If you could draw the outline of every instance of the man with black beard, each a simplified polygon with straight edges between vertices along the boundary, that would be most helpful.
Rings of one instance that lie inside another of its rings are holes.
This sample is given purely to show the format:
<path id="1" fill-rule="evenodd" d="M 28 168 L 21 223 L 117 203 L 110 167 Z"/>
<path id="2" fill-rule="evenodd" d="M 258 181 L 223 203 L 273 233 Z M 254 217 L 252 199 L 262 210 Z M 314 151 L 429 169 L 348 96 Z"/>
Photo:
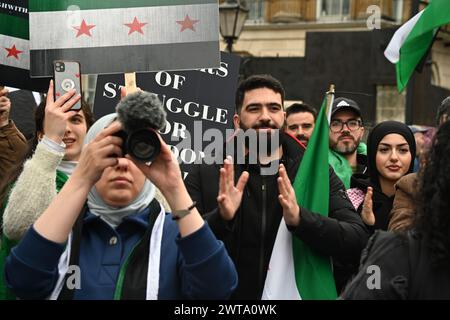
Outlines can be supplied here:
<path id="1" fill-rule="evenodd" d="M 368 235 L 362 222 L 345 193 L 345 188 L 330 168 L 330 184 L 329 213 L 328 217 L 312 212 L 298 204 L 292 184 L 302 159 L 305 149 L 297 140 L 281 131 L 285 121 L 284 102 L 284 89 L 278 80 L 268 75 L 253 75 L 241 82 L 236 92 L 236 113 L 233 118 L 235 129 L 235 151 L 229 156 L 224 152 L 219 159 L 224 159 L 223 163 L 194 165 L 185 181 L 187 188 L 199 211 L 207 221 L 216 236 L 223 241 L 237 269 L 239 282 L 232 299 L 261 299 L 273 247 L 282 216 L 290 233 L 300 239 L 318 253 L 333 258 L 333 262 L 340 260 L 358 260 L 362 249 L 366 244 Z M 240 132 L 250 136 L 252 132 L 258 134 L 258 142 L 266 138 L 270 139 L 273 150 L 269 153 L 263 152 L 251 143 L 238 142 Z M 245 156 L 241 158 L 233 156 L 240 150 L 245 150 Z M 336 282 L 344 282 L 348 279 L 339 279 L 335 276 Z M 274 171 L 266 169 L 274 166 Z M 251 161 L 253 156 L 256 161 Z"/>
<path id="2" fill-rule="evenodd" d="M 329 153 L 329 162 L 337 175 L 342 181 L 347 189 L 350 187 L 350 179 L 353 173 L 365 173 L 367 166 L 367 146 L 361 140 L 364 134 L 364 130 L 363 121 L 361 115 L 361 111 L 357 103 L 353 100 L 341 97 L 335 99 L 332 108 L 329 137 L 330 152 Z"/>

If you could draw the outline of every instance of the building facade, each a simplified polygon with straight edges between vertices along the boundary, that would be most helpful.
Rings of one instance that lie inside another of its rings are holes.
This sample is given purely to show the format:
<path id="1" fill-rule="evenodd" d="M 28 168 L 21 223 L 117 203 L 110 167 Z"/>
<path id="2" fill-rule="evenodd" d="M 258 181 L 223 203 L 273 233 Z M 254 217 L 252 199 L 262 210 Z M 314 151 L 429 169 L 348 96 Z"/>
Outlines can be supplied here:
<path id="1" fill-rule="evenodd" d="M 245 0 L 250 12 L 242 33 L 232 49 L 243 57 L 241 72 L 244 77 L 252 73 L 271 73 L 280 78 L 287 90 L 287 100 L 302 100 L 319 107 L 323 94 L 331 83 L 335 84 L 338 92 L 349 92 L 348 96 L 360 101 L 366 118 L 372 123 L 388 119 L 405 121 L 406 105 L 412 110 L 412 123 L 432 125 L 435 110 L 439 101 L 450 93 L 450 28 L 447 26 L 440 31 L 432 48 L 431 55 L 424 64 L 422 73 L 416 73 L 413 85 L 400 94 L 396 88 L 395 67 L 384 58 L 383 52 L 394 32 L 399 26 L 410 18 L 415 0 Z M 223 42 L 221 49 L 226 50 Z M 411 91 L 407 98 L 407 90 Z"/>

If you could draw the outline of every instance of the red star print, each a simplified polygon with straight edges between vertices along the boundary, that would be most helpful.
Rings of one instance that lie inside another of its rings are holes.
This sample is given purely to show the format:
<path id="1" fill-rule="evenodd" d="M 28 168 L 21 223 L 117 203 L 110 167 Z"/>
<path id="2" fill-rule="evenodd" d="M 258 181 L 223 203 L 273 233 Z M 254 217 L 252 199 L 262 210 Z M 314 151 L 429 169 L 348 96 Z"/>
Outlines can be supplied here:
<path id="1" fill-rule="evenodd" d="M 186 15 L 184 20 L 180 21 L 175 21 L 182 26 L 180 32 L 182 32 L 187 29 L 192 29 L 190 30 L 195 31 L 194 26 L 194 24 L 199 22 L 201 20 L 191 20 L 189 16 L 187 15 Z"/>
<path id="2" fill-rule="evenodd" d="M 8 52 L 7 58 L 8 57 L 12 57 L 12 56 L 16 58 L 18 60 L 19 60 L 19 56 L 18 55 L 24 51 L 17 50 L 16 46 L 14 45 L 10 48 L 5 48 Z"/>
<path id="3" fill-rule="evenodd" d="M 129 27 L 130 29 L 128 35 L 132 34 L 134 32 L 138 32 L 142 34 L 144 34 L 142 27 L 146 25 L 148 23 L 140 23 L 137 18 L 138 17 L 134 17 L 134 19 L 132 23 L 126 23 L 125 25 Z"/>
<path id="4" fill-rule="evenodd" d="M 82 35 L 84 34 L 88 36 L 92 37 L 92 35 L 90 32 L 91 29 L 95 27 L 95 25 L 87 25 L 84 19 L 83 19 L 81 24 L 79 27 L 75 26 L 72 27 L 79 32 L 77 34 L 76 36 L 77 38 Z"/>

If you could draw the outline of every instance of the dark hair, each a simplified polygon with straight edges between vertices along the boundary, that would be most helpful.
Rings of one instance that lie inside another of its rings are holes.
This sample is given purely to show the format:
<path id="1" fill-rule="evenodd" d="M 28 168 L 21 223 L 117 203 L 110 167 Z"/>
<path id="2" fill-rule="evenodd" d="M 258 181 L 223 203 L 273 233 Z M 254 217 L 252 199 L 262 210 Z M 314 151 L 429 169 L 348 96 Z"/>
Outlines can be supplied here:
<path id="1" fill-rule="evenodd" d="M 235 99 L 236 111 L 237 114 L 240 114 L 242 107 L 243 102 L 246 92 L 255 89 L 264 88 L 268 88 L 281 95 L 282 100 L 282 104 L 284 104 L 285 92 L 283 87 L 279 80 L 276 79 L 270 75 L 266 74 L 259 75 L 253 75 L 240 82 L 237 90 Z"/>
<path id="2" fill-rule="evenodd" d="M 309 105 L 304 103 L 295 103 L 291 105 L 286 109 L 286 118 L 290 116 L 292 114 L 300 113 L 301 112 L 307 112 L 312 114 L 314 118 L 314 121 L 316 121 L 317 117 L 317 110 Z"/>
<path id="3" fill-rule="evenodd" d="M 31 148 L 30 152 L 32 153 L 36 147 L 39 141 L 38 133 L 44 133 L 45 109 L 46 103 L 44 99 L 36 109 L 35 114 L 35 135 L 31 144 Z M 92 124 L 96 121 L 89 105 L 83 99 L 81 102 L 81 110 L 83 111 L 88 131 Z"/>
<path id="4" fill-rule="evenodd" d="M 445 263 L 449 263 L 450 243 L 450 145 L 450 121 L 442 123 L 435 136 L 431 148 L 426 156 L 426 165 L 420 169 L 418 184 L 419 189 L 418 196 L 418 210 L 415 223 L 416 229 L 422 233 L 424 237 L 428 239 L 428 247 L 430 254 L 432 264 L 436 266 Z"/>
<path id="5" fill-rule="evenodd" d="M 450 119 L 450 95 L 443 100 L 438 108 L 437 114 L 436 117 L 436 121 L 437 125 L 440 125 L 441 119 L 443 115 L 447 115 Z"/>

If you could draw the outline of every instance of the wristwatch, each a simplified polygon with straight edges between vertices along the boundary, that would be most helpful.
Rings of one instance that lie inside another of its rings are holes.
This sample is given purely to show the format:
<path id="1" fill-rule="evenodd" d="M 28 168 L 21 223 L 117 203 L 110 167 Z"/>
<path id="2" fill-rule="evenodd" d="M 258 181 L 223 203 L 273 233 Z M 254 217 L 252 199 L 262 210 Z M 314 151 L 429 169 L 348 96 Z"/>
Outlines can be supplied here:
<path id="1" fill-rule="evenodd" d="M 191 213 L 191 210 L 196 207 L 196 203 L 194 200 L 193 204 L 186 209 L 180 210 L 173 210 L 172 213 L 172 220 L 178 220 L 182 218 Z"/>

